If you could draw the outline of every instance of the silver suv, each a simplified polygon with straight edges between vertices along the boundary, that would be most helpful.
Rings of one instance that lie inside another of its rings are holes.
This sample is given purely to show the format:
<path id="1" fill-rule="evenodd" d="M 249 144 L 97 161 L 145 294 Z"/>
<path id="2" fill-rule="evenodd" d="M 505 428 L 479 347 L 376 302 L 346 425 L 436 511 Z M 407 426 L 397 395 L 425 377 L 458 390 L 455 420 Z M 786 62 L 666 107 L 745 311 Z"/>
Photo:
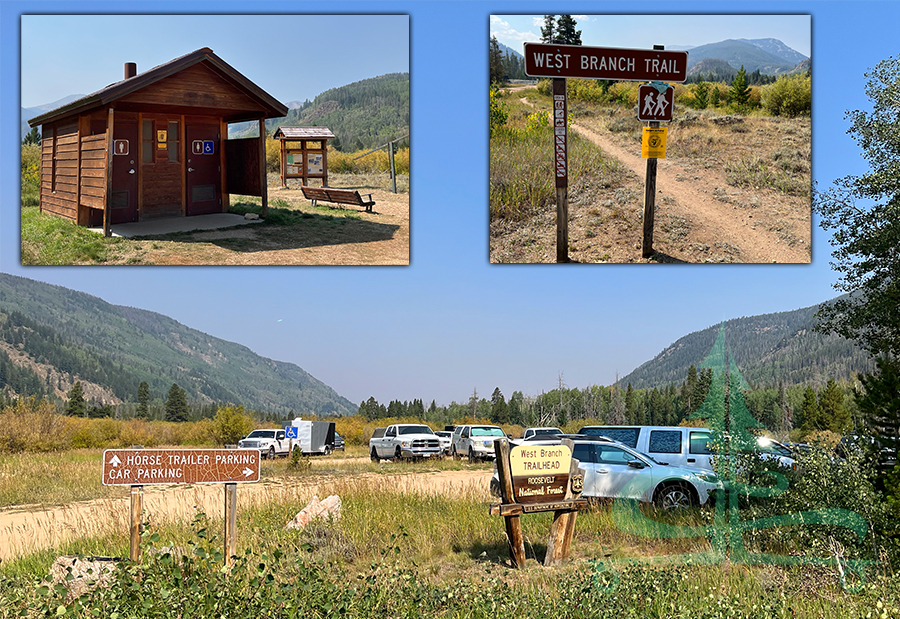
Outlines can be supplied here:
<path id="1" fill-rule="evenodd" d="M 467 457 L 470 461 L 493 459 L 495 455 L 494 442 L 497 438 L 503 438 L 507 436 L 500 427 L 489 425 L 462 425 L 456 427 L 451 440 L 450 453 L 454 458 Z"/>

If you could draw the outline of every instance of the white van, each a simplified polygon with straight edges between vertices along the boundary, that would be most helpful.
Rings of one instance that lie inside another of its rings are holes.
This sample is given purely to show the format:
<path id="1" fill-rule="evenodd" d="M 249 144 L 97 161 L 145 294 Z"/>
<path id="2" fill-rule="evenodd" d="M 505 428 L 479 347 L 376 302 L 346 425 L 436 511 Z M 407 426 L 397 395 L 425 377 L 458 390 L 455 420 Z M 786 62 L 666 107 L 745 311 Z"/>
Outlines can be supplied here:
<path id="1" fill-rule="evenodd" d="M 585 426 L 579 430 L 578 434 L 593 436 L 604 436 L 652 457 L 657 461 L 679 466 L 691 467 L 712 471 L 712 466 L 710 462 L 711 452 L 712 431 L 706 428 L 700 428 L 661 426 Z"/>

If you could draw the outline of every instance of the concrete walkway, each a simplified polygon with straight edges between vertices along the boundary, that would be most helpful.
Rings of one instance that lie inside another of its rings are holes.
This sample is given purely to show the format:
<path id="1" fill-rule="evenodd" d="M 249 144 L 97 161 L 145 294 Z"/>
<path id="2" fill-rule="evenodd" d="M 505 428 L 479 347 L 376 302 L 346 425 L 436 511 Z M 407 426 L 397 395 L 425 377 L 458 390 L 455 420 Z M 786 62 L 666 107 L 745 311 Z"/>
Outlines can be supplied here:
<path id="1" fill-rule="evenodd" d="M 241 215 L 226 213 L 217 213 L 215 214 L 201 215 L 186 217 L 182 216 L 138 222 L 111 225 L 112 236 L 130 238 L 144 236 L 156 236 L 179 232 L 218 229 L 260 223 L 264 220 L 247 220 Z M 90 230 L 103 234 L 102 228 L 90 228 Z"/>

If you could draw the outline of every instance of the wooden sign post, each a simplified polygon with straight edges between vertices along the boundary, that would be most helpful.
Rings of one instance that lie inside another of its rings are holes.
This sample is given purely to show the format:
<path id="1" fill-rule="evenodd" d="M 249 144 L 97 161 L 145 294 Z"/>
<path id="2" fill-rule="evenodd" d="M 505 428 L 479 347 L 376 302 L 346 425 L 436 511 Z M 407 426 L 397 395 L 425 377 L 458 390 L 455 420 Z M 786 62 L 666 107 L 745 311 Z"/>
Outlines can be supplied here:
<path id="1" fill-rule="evenodd" d="M 504 516 L 512 565 L 519 569 L 525 566 L 524 539 L 519 518 L 522 514 L 553 511 L 554 515 L 544 566 L 548 567 L 560 564 L 568 557 L 578 509 L 587 508 L 587 500 L 580 498 L 583 482 L 584 471 L 578 467 L 579 462 L 571 457 L 573 445 L 572 440 L 564 439 L 560 445 L 523 445 L 511 449 L 507 439 L 497 439 L 495 445 L 502 503 L 491 505 L 490 514 Z"/>
<path id="2" fill-rule="evenodd" d="M 552 83 L 553 106 L 554 146 L 554 160 L 557 201 L 557 263 L 563 263 L 568 262 L 568 201 L 567 195 L 568 179 L 567 140 L 567 82 L 565 78 L 553 78 Z"/>
<path id="3" fill-rule="evenodd" d="M 253 449 L 151 449 L 134 448 L 104 450 L 102 481 L 103 485 L 126 485 L 131 487 L 130 522 L 130 557 L 133 562 L 141 559 L 140 543 L 141 525 L 143 505 L 143 486 L 156 484 L 225 483 L 225 564 L 229 566 L 236 552 L 236 531 L 237 483 L 249 483 L 258 482 L 260 478 L 260 452 Z"/>
<path id="4" fill-rule="evenodd" d="M 557 262 L 569 262 L 568 247 L 567 153 L 566 78 L 575 78 L 623 81 L 685 82 L 687 78 L 687 51 L 665 51 L 664 46 L 654 45 L 652 50 L 591 47 L 544 43 L 525 43 L 525 74 L 531 77 L 552 78 L 557 202 Z M 652 240 L 656 185 L 656 158 L 648 158 L 645 188 L 643 258 L 653 255 Z M 674 102 L 673 93 L 661 93 L 656 105 L 650 108 L 650 114 L 659 120 L 670 120 Z M 659 127 L 659 122 L 653 121 L 650 127 Z M 639 101 L 639 117 L 644 113 Z"/>

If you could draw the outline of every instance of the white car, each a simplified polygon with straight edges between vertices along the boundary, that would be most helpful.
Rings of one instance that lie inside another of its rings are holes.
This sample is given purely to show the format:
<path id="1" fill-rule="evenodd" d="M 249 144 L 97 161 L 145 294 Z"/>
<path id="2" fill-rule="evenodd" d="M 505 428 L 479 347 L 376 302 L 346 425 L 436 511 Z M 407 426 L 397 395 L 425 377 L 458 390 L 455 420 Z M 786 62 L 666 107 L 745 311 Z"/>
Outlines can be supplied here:
<path id="1" fill-rule="evenodd" d="M 435 435 L 437 435 L 440 441 L 440 445 L 442 449 L 442 454 L 446 455 L 450 453 L 450 449 L 452 442 L 452 437 L 453 433 L 450 431 L 442 430 L 440 431 L 435 431 Z"/>

